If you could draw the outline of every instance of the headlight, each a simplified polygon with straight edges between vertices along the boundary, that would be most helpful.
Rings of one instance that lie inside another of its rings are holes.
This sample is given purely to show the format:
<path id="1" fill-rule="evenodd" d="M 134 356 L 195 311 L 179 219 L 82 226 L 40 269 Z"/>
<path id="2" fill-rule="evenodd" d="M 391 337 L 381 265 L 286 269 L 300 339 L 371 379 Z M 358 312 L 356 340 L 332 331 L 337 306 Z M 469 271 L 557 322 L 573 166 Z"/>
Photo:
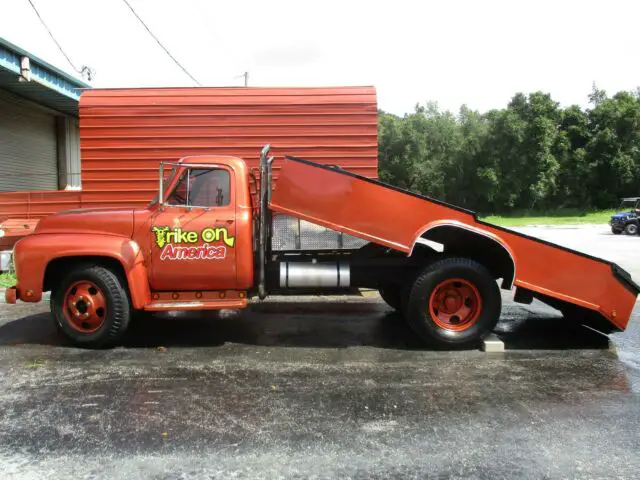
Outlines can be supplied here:
<path id="1" fill-rule="evenodd" d="M 0 238 L 4 237 L 5 235 L 5 231 L 2 229 L 0 229 Z"/>

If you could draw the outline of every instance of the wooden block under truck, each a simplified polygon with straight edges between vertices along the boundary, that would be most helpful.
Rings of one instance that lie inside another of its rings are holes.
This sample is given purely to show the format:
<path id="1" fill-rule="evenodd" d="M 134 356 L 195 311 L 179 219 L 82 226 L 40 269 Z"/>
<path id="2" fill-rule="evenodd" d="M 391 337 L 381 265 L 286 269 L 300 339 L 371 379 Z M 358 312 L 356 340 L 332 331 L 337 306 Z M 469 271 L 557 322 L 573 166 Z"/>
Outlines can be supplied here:
<path id="1" fill-rule="evenodd" d="M 378 289 L 383 299 L 404 316 L 417 335 L 433 348 L 454 348 L 474 346 L 495 326 L 501 314 L 501 289 L 515 289 L 515 300 L 526 304 L 536 298 L 593 328 L 606 333 L 625 330 L 640 290 L 628 273 L 615 264 L 480 221 L 473 212 L 402 190 L 344 170 L 286 156 L 282 161 L 276 190 L 271 188 L 273 158 L 268 157 L 269 147 L 263 149 L 260 160 L 259 183 L 242 159 L 228 156 L 189 156 L 174 164 L 160 164 L 159 195 L 145 208 L 71 210 L 42 218 L 34 233 L 20 240 L 13 251 L 18 285 L 6 290 L 6 302 L 40 302 L 45 291 L 51 291 L 51 309 L 56 326 L 77 346 L 104 347 L 116 344 L 125 332 L 135 311 L 170 311 L 240 309 L 248 306 L 250 298 L 280 293 L 336 291 L 361 287 Z M 300 222 L 360 240 L 330 248 L 305 249 L 300 240 Z M 294 221 L 289 224 L 296 242 L 289 248 L 273 248 L 274 216 Z"/>

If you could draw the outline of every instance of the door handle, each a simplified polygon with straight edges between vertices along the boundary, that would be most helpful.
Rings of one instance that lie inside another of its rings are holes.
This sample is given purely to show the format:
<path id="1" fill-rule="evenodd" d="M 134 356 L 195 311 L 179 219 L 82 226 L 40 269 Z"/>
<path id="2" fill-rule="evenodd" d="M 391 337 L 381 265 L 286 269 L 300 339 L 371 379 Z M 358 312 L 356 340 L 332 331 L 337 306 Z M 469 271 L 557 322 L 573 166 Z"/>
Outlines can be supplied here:
<path id="1" fill-rule="evenodd" d="M 214 226 L 219 227 L 221 227 L 227 225 L 232 225 L 234 222 L 234 220 L 228 220 L 224 221 L 218 221 L 214 223 Z"/>

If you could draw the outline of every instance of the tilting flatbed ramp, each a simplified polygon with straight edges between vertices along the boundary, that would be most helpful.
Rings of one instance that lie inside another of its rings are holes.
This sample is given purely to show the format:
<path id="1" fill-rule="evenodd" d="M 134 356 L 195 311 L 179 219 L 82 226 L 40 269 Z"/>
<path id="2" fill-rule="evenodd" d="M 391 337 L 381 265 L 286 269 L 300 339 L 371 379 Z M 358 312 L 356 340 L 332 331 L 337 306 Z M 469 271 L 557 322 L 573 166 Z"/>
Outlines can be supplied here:
<path id="1" fill-rule="evenodd" d="M 628 273 L 613 263 L 477 220 L 475 213 L 433 199 L 415 194 L 339 169 L 318 164 L 298 158 L 285 157 L 270 206 L 273 210 L 293 216 L 385 246 L 410 254 L 417 243 L 429 232 L 444 225 L 464 229 L 494 240 L 507 250 L 514 264 L 513 278 L 507 283 L 557 306 L 571 304 L 597 312 L 617 330 L 625 330 L 640 290 Z"/>

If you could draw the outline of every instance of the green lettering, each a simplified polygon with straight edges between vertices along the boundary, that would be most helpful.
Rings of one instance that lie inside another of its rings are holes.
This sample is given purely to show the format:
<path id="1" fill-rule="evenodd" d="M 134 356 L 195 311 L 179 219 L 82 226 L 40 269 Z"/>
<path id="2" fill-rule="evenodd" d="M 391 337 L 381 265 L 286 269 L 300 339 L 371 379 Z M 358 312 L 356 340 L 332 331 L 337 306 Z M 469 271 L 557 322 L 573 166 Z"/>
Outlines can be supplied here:
<path id="1" fill-rule="evenodd" d="M 204 242 L 208 242 L 210 243 L 215 241 L 216 239 L 216 233 L 214 229 L 210 227 L 206 227 L 202 232 L 202 238 Z"/>
<path id="2" fill-rule="evenodd" d="M 222 228 L 216 228 L 215 231 L 216 240 L 220 240 L 221 236 L 222 237 L 225 244 L 230 247 L 233 247 L 235 242 L 235 237 L 229 237 L 228 232 L 228 230 L 224 227 L 220 227 Z"/>
<path id="3" fill-rule="evenodd" d="M 179 243 L 188 243 L 188 232 L 183 231 L 181 228 L 176 228 L 176 242 Z"/>
<path id="4" fill-rule="evenodd" d="M 160 249 L 166 244 L 168 240 L 167 238 L 169 230 L 170 230 L 168 226 L 162 227 L 153 227 L 152 230 L 155 236 L 156 243 Z"/>

